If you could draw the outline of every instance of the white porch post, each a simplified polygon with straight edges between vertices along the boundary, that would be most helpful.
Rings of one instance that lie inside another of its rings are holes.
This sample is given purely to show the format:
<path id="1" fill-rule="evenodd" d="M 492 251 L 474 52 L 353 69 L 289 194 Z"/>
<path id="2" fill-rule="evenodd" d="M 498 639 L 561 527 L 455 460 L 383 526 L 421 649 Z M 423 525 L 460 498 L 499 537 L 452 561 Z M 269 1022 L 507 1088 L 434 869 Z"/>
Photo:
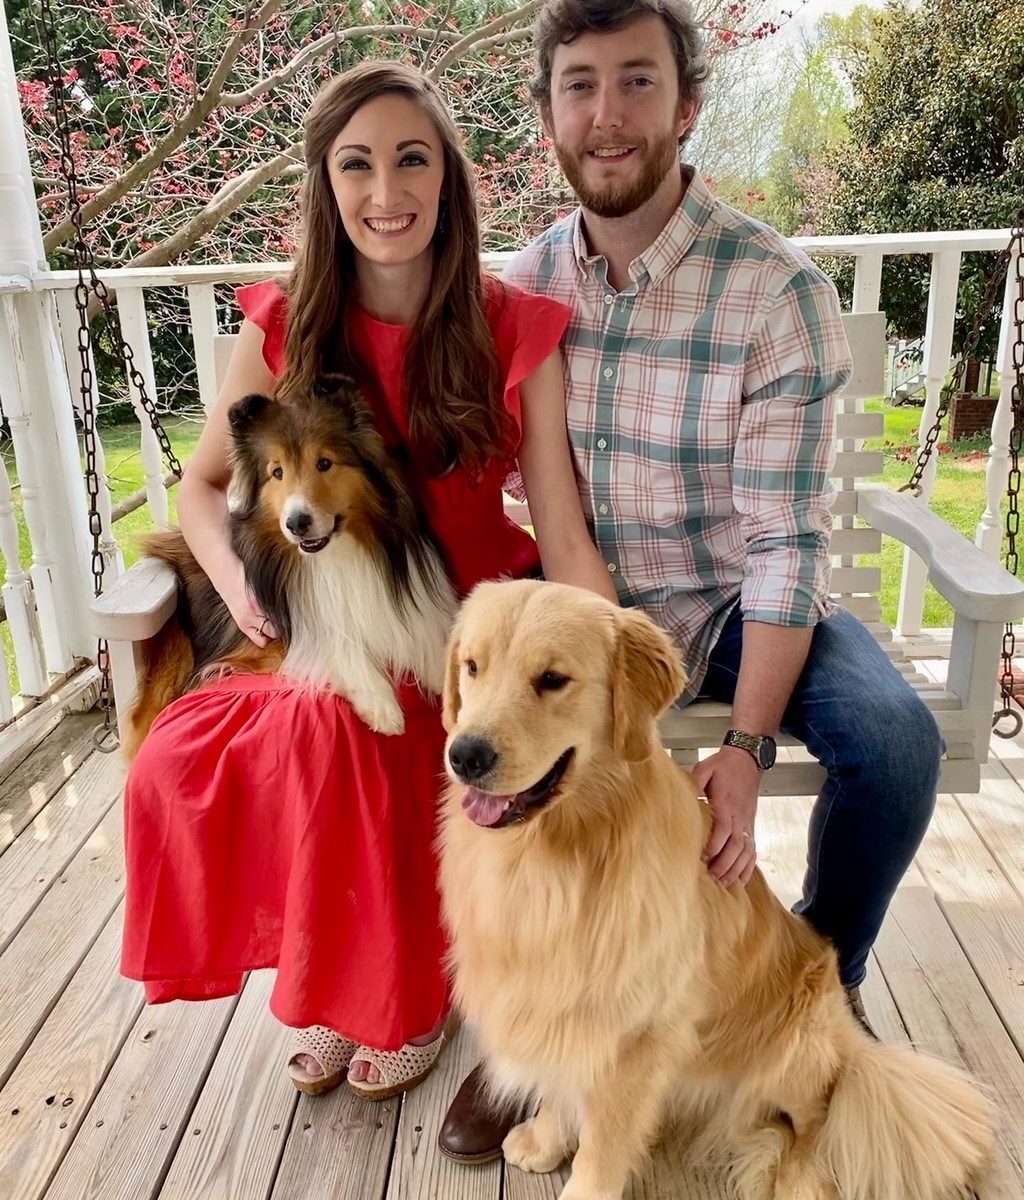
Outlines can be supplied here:
<path id="1" fill-rule="evenodd" d="M 14 295 L 11 301 L 20 347 L 16 365 L 21 395 L 28 417 L 27 434 L 31 442 L 33 458 L 47 485 L 39 489 L 38 499 L 45 525 L 57 627 L 63 648 L 77 655 L 92 656 L 95 646 L 87 631 L 87 606 L 91 593 L 88 570 L 90 547 L 83 482 L 70 392 L 59 345 L 53 297 L 30 286 L 47 269 L 18 95 L 5 11 L 0 2 L 0 271 L 29 279 L 30 290 Z"/>
<path id="2" fill-rule="evenodd" d="M 1010 434 L 1013 422 L 1012 405 L 1012 391 L 1015 380 L 1012 347 L 1016 335 L 1014 311 L 1020 285 L 1017 272 L 1022 269 L 1018 256 L 1015 252 L 1009 263 L 1004 298 L 997 359 L 997 367 L 1000 383 L 1000 392 L 991 428 L 991 442 L 986 474 L 987 506 L 976 529 L 975 544 L 993 559 L 999 560 L 1005 523 L 1001 515 L 1001 505 L 1007 491 L 1010 456 L 1009 450 Z"/>
<path id="3" fill-rule="evenodd" d="M 951 358 L 958 287 L 962 254 L 959 250 L 937 251 L 933 257 L 929 294 L 924 355 L 924 367 L 926 374 L 926 398 L 919 429 L 919 446 L 923 446 L 929 430 L 934 424 Z M 897 623 L 898 632 L 906 637 L 921 633 L 928 570 L 922 560 L 907 547 L 904 555 Z M 928 502 L 934 489 L 938 459 L 937 445 L 921 479 L 922 498 Z"/>

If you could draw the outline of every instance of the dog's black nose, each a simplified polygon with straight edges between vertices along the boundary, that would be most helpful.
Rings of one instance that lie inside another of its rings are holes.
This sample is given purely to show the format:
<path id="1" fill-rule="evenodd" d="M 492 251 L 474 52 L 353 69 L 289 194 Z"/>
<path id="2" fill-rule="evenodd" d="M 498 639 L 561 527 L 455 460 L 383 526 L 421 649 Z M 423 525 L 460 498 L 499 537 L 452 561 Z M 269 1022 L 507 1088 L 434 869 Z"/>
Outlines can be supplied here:
<path id="1" fill-rule="evenodd" d="M 492 770 L 498 758 L 498 753 L 490 743 L 484 739 L 466 734 L 457 736 L 449 748 L 448 757 L 454 771 L 463 781 L 472 782 L 481 779 Z"/>
<path id="2" fill-rule="evenodd" d="M 309 513 L 302 510 L 298 510 L 289 514 L 285 522 L 287 530 L 298 537 L 304 536 L 309 530 L 312 524 L 312 517 Z"/>

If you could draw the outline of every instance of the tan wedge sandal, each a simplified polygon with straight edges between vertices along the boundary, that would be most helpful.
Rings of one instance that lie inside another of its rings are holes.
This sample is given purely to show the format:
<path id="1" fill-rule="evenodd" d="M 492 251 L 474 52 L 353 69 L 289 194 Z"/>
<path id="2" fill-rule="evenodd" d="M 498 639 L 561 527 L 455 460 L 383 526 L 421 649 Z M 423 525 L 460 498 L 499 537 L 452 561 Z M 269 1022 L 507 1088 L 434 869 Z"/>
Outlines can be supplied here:
<path id="1" fill-rule="evenodd" d="M 312 1026 L 295 1032 L 292 1045 L 292 1052 L 287 1065 L 289 1075 L 298 1090 L 309 1095 L 318 1095 L 336 1088 L 343 1080 L 357 1048 L 357 1043 L 341 1037 L 328 1027 Z M 321 1073 L 314 1075 L 302 1068 L 295 1060 L 302 1055 L 308 1055 L 321 1067 Z"/>
<path id="2" fill-rule="evenodd" d="M 408 1091 L 423 1081 L 433 1070 L 445 1039 L 444 1031 L 431 1042 L 423 1045 L 408 1043 L 396 1051 L 384 1051 L 360 1045 L 352 1055 L 352 1059 L 366 1062 L 375 1067 L 381 1076 L 380 1082 L 374 1084 L 349 1080 L 348 1086 L 355 1095 L 370 1101 L 380 1101 Z"/>

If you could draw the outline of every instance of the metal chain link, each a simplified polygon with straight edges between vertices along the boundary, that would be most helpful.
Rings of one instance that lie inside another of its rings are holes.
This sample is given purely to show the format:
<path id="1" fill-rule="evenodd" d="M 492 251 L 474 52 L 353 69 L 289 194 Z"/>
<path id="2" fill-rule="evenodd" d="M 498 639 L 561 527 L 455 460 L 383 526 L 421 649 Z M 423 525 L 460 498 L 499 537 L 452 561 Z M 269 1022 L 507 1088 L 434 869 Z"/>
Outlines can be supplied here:
<path id="1" fill-rule="evenodd" d="M 1019 501 L 1021 480 L 1020 459 L 1024 435 L 1024 206 L 1015 223 L 1008 252 L 1015 262 L 1016 294 L 1013 301 L 1013 336 L 1009 349 L 1013 378 L 1011 393 L 1012 420 L 1009 439 L 1010 465 L 1007 490 L 1006 540 L 1005 568 L 1014 576 L 1018 575 L 1019 559 L 1017 541 L 1020 531 Z M 1012 738 L 1024 728 L 1024 718 L 1019 710 L 1012 707 L 1014 693 L 1013 660 L 1016 650 L 1016 640 L 1012 622 L 1006 622 L 1002 645 L 1002 667 L 1000 679 L 1000 707 L 995 712 L 992 723 L 994 733 L 1001 738 Z"/>
<path id="2" fill-rule="evenodd" d="M 92 540 L 91 570 L 95 597 L 103 593 L 104 564 L 101 546 L 102 524 L 99 512 L 99 475 L 97 465 L 97 422 L 94 399 L 94 377 L 91 362 L 92 339 L 88 309 L 90 293 L 97 298 L 107 319 L 108 329 L 160 445 L 169 469 L 180 479 L 183 471 L 134 360 L 134 352 L 124 339 L 118 322 L 114 319 L 108 289 L 96 274 L 93 254 L 83 235 L 81 201 L 72 149 L 70 122 L 64 96 L 64 84 L 59 62 L 56 28 L 50 0 L 40 0 L 39 25 L 45 50 L 56 132 L 60 147 L 60 172 L 67 189 L 69 217 L 74 230 L 72 249 L 78 280 L 73 293 L 79 320 L 77 343 L 80 361 L 80 394 L 86 464 L 86 487 L 88 498 L 88 525 Z M 101 752 L 110 753 L 120 744 L 113 720 L 110 658 L 106 640 L 100 637 L 97 644 L 97 666 L 100 673 L 99 707 L 103 722 L 94 734 L 94 743 Z"/>

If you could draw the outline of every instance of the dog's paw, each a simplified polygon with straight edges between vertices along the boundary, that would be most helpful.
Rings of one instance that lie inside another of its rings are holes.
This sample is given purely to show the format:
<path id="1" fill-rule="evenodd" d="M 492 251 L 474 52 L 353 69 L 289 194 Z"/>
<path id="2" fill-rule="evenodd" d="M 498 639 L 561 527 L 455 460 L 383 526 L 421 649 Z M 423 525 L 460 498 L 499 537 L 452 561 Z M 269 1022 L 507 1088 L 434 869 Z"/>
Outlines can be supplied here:
<path id="1" fill-rule="evenodd" d="M 405 731 L 404 714 L 393 693 L 352 697 L 351 702 L 357 714 L 372 731 L 385 735 L 399 735 Z"/>
<path id="2" fill-rule="evenodd" d="M 560 1144 L 545 1144 L 544 1140 L 540 1137 L 536 1121 L 529 1120 L 514 1127 L 505 1138 L 502 1148 L 505 1160 L 525 1171 L 539 1173 L 546 1173 L 556 1170 L 566 1158 L 566 1148 Z"/>

